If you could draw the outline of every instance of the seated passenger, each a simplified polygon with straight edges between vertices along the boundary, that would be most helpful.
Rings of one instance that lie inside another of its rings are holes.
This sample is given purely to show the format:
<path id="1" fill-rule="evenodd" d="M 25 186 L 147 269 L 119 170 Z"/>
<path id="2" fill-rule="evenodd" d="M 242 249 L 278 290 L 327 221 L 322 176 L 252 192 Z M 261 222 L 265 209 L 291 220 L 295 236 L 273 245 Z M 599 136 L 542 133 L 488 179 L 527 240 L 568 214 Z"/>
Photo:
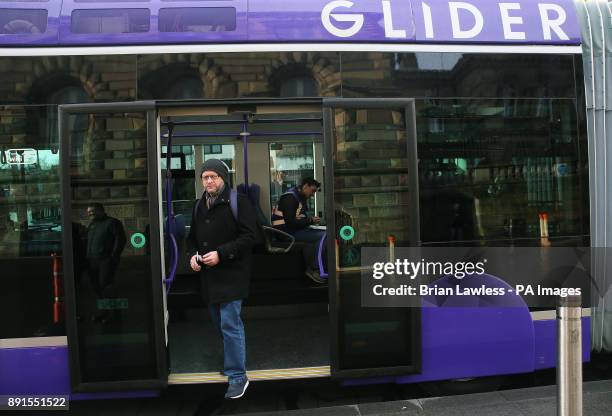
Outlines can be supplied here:
<path id="1" fill-rule="evenodd" d="M 325 236 L 325 231 L 311 228 L 308 226 L 320 224 L 320 218 L 316 216 L 307 216 L 306 212 L 307 200 L 315 195 L 315 193 L 320 187 L 320 183 L 311 177 L 302 179 L 301 185 L 290 189 L 280 197 L 277 206 L 274 210 L 272 218 L 272 225 L 279 230 L 284 231 L 293 235 L 297 241 L 306 243 L 304 246 L 304 259 L 307 268 L 305 272 L 309 278 L 317 283 L 325 283 L 325 280 L 320 277 L 317 254 L 320 240 Z"/>

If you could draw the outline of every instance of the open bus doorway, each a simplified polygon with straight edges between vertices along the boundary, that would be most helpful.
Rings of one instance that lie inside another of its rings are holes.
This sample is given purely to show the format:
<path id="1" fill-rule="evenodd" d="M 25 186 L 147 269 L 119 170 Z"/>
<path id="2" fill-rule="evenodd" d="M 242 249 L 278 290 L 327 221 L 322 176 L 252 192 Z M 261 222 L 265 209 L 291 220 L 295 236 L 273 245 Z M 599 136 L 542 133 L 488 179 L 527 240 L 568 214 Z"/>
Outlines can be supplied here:
<path id="1" fill-rule="evenodd" d="M 315 284 L 305 277 L 301 254 L 259 252 L 254 263 L 251 294 L 245 308 L 247 331 L 249 379 L 256 380 L 317 377 L 364 377 L 408 374 L 420 371 L 421 327 L 420 308 L 364 308 L 359 301 L 359 276 L 361 247 L 386 247 L 391 254 L 392 244 L 419 244 L 418 185 L 414 101 L 405 99 L 302 99 L 291 102 L 274 100 L 223 102 L 142 102 L 66 105 L 60 107 L 62 230 L 69 236 L 84 208 L 96 201 L 106 206 L 110 215 L 122 222 L 130 246 L 122 251 L 113 294 L 98 302 L 79 281 L 78 239 L 63 240 L 67 335 L 73 391 L 90 391 L 132 388 L 159 388 L 178 383 L 225 382 L 221 369 L 221 341 L 205 328 L 208 320 L 200 294 L 198 277 L 187 268 L 184 247 L 173 256 L 163 238 L 164 216 L 173 211 L 186 217 L 200 191 L 196 186 L 196 166 L 209 154 L 228 154 L 235 182 L 260 185 L 259 205 L 262 210 L 269 210 L 274 170 L 293 158 L 299 169 L 310 175 L 309 159 L 315 176 L 325 184 L 319 202 L 315 197 L 313 209 L 322 212 L 326 222 L 329 286 Z M 91 148 L 104 150 L 85 152 L 83 161 L 74 168 L 70 163 L 70 148 L 76 133 L 69 123 L 69 116 L 85 113 L 90 120 L 87 134 Z M 163 210 L 162 181 L 166 173 L 175 173 L 169 178 L 174 190 L 167 199 L 173 209 Z M 96 322 L 82 317 L 95 309 L 111 311 L 112 320 Z M 190 220 L 183 218 L 183 232 L 174 232 L 180 250 Z M 165 143 L 169 116 L 176 142 Z M 353 229 L 343 243 L 336 240 L 341 228 Z M 165 169 L 159 168 L 163 145 L 167 145 Z M 169 297 L 165 294 L 171 279 L 175 280 Z"/>
<path id="2" fill-rule="evenodd" d="M 268 220 L 279 197 L 308 176 L 322 182 L 324 177 L 322 119 L 321 106 L 276 106 L 235 106 L 175 108 L 160 112 L 161 158 L 159 175 L 162 188 L 163 219 L 168 215 L 166 180 L 168 164 L 170 166 L 171 202 L 176 220 L 177 245 L 179 253 L 175 275 L 167 300 L 169 315 L 168 331 L 170 366 L 169 383 L 225 382 L 225 377 L 219 374 L 223 367 L 223 347 L 221 337 L 215 332 L 200 293 L 200 276 L 189 268 L 185 239 L 188 234 L 195 199 L 201 197 L 203 191 L 199 177 L 201 163 L 211 158 L 223 160 L 229 168 L 231 186 L 251 193 L 249 197 Z M 299 378 L 329 376 L 330 327 L 327 285 L 311 281 L 305 274 L 304 244 L 296 243 L 285 253 L 273 253 L 264 246 L 254 247 L 250 294 L 243 306 L 247 351 L 247 368 L 250 379 Z M 323 217 L 323 224 L 316 228 L 323 229 L 326 217 L 324 192 L 324 187 L 308 200 L 308 215 Z M 289 248 L 286 241 L 272 237 L 274 245 Z M 171 147 L 167 142 L 170 129 L 172 133 Z M 165 246 L 165 259 L 169 257 L 169 247 Z"/>

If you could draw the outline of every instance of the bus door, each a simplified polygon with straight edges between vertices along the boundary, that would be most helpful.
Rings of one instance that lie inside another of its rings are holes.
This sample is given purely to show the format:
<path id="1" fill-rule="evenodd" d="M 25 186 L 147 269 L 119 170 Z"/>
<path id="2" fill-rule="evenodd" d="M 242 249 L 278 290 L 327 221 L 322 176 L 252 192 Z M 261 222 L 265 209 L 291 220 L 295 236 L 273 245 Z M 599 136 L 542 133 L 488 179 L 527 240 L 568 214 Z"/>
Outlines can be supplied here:
<path id="1" fill-rule="evenodd" d="M 363 249 L 369 247 L 386 247 L 391 251 L 395 245 L 404 247 L 419 246 L 418 175 L 414 100 L 404 99 L 325 99 L 324 104 L 325 157 L 327 169 L 333 175 L 326 175 L 326 205 L 333 214 L 328 220 L 328 228 L 331 232 L 328 244 L 330 280 L 331 358 L 331 374 L 336 377 L 360 377 L 405 374 L 419 372 L 421 365 L 421 339 L 420 308 L 361 307 L 361 271 L 370 266 L 361 259 Z"/>
<path id="2" fill-rule="evenodd" d="M 159 389 L 167 384 L 168 373 L 164 332 L 163 291 L 160 238 L 159 167 L 158 121 L 154 102 L 62 105 L 59 110 L 63 244 L 67 330 L 72 389 L 77 392 Z"/>

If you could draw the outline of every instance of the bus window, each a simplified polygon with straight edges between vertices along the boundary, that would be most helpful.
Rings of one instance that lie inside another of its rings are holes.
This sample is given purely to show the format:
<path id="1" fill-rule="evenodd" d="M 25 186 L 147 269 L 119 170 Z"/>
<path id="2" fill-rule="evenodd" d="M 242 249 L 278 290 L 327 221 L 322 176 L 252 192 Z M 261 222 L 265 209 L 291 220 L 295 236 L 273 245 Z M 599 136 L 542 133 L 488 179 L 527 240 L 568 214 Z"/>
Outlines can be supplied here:
<path id="1" fill-rule="evenodd" d="M 25 34 L 38 34 L 46 32 L 48 14 L 47 10 L 39 9 L 12 9 L 0 8 L 0 34 L 20 35 Z"/>
<path id="2" fill-rule="evenodd" d="M 578 146 L 575 129 L 576 121 L 575 105 L 572 101 L 556 99 L 536 100 L 508 99 L 499 102 L 480 100 L 441 100 L 434 102 L 417 101 L 421 231 L 422 239 L 425 243 L 484 240 L 511 241 L 515 239 L 540 239 L 540 215 L 545 212 L 549 217 L 548 228 L 551 238 L 579 235 L 583 226 L 580 187 Z"/>
<path id="3" fill-rule="evenodd" d="M 213 158 L 222 160 L 227 166 L 230 173 L 230 185 L 233 189 L 242 181 L 243 175 L 236 163 L 236 159 L 241 160 L 243 155 L 237 149 L 241 146 L 236 144 L 236 137 L 240 131 L 232 121 L 240 123 L 242 116 L 230 115 L 226 118 L 213 115 L 205 116 L 179 116 L 166 119 L 161 123 L 165 126 L 161 132 L 162 137 L 166 138 L 168 133 L 167 126 L 170 121 L 173 126 L 171 163 L 172 175 L 172 196 L 174 215 L 184 214 L 186 225 L 190 224 L 195 200 L 202 196 L 203 189 L 200 177 L 202 164 L 207 160 Z M 160 165 L 162 184 L 165 188 L 166 150 L 167 140 L 162 141 L 162 158 Z M 197 121 L 201 121 L 203 125 L 193 124 Z M 164 201 L 167 195 L 164 189 L 163 195 Z M 164 216 L 167 208 L 164 203 Z"/>
<path id="4" fill-rule="evenodd" d="M 202 146 L 202 162 L 211 159 L 220 159 L 229 167 L 231 186 L 235 188 L 236 182 L 236 157 L 235 146 L 232 144 L 206 144 Z M 198 179 L 201 172 L 199 171 L 200 167 L 198 165 L 197 170 Z M 200 181 L 196 182 L 201 191 Z"/>
<path id="5" fill-rule="evenodd" d="M 172 178 L 172 198 L 174 215 L 185 215 L 186 223 L 190 225 L 194 200 L 201 197 L 202 190 L 199 178 L 201 165 L 206 159 L 217 158 L 222 160 L 229 166 L 231 183 L 234 187 L 236 182 L 235 159 L 235 150 L 233 144 L 225 144 L 215 143 L 213 144 L 191 145 L 180 144 L 172 146 L 171 162 Z M 163 145 L 160 163 L 161 177 L 165 179 L 165 171 L 167 167 L 167 146 Z M 165 218 L 167 208 L 165 204 L 166 199 L 165 180 L 162 180 L 162 192 L 164 216 Z"/>
<path id="6" fill-rule="evenodd" d="M 174 214 L 177 215 L 181 214 L 190 219 L 193 202 L 196 196 L 193 184 L 195 167 L 194 147 L 190 145 L 178 145 L 172 147 L 171 161 L 172 181 L 172 197 Z M 160 161 L 161 177 L 165 178 L 165 171 L 167 168 L 167 146 L 162 146 L 162 152 Z M 166 184 L 165 180 L 162 183 L 163 190 L 162 199 L 166 202 L 166 194 L 165 190 Z M 163 203 L 164 217 L 166 216 L 166 205 Z"/>
<path id="7" fill-rule="evenodd" d="M 232 31 L 236 30 L 236 9 L 229 7 L 186 7 L 182 8 L 162 8 L 159 12 L 159 32 L 209 32 Z"/>
<path id="8" fill-rule="evenodd" d="M 300 185 L 303 178 L 315 178 L 314 157 L 313 142 L 303 142 L 301 143 L 271 143 L 269 148 L 270 150 L 270 198 L 271 206 L 276 206 L 281 195 L 292 187 Z M 315 198 L 308 199 L 307 215 L 312 216 L 317 216 L 317 209 Z"/>
<path id="9" fill-rule="evenodd" d="M 49 254 L 61 252 L 60 198 L 59 191 L 59 155 L 56 143 L 52 144 L 45 130 L 40 129 L 40 124 L 31 120 L 30 115 L 40 113 L 36 112 L 29 113 L 25 107 L 13 107 L 0 110 L 0 155 L 0 269 L 2 273 L 3 293 L 7 294 L 0 303 L 0 314 L 13 318 L 0 320 L 0 338 L 18 338 L 42 335 L 63 335 L 63 328 L 53 323 L 52 262 Z M 42 107 L 50 112 L 57 111 L 55 106 Z M 9 144 L 20 138 L 19 144 Z"/>
<path id="10" fill-rule="evenodd" d="M 107 33 L 125 33 L 148 32 L 149 28 L 150 11 L 146 9 L 85 9 L 83 10 L 73 10 L 71 18 L 71 32 L 78 34 Z"/>

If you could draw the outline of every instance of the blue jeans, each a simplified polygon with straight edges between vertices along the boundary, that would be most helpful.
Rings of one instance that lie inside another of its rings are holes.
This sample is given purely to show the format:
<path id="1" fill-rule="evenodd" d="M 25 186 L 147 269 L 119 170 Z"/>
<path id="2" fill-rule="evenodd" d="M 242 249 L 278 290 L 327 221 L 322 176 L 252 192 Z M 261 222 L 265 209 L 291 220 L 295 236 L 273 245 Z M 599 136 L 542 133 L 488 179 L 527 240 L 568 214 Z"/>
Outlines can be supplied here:
<path id="1" fill-rule="evenodd" d="M 227 376 L 230 384 L 241 383 L 246 380 L 246 346 L 244 328 L 243 323 L 240 316 L 242 300 L 231 301 L 231 302 L 216 304 L 210 304 L 209 309 L 213 324 L 223 337 L 224 349 L 224 369 L 223 373 Z"/>
<path id="2" fill-rule="evenodd" d="M 306 243 L 303 250 L 304 256 L 304 261 L 307 267 L 310 267 L 316 270 L 319 270 L 318 261 L 318 251 L 321 238 L 325 235 L 325 231 L 308 228 L 303 228 L 294 232 L 293 235 L 297 241 Z M 322 256 L 324 256 L 326 249 L 324 244 Z"/>

